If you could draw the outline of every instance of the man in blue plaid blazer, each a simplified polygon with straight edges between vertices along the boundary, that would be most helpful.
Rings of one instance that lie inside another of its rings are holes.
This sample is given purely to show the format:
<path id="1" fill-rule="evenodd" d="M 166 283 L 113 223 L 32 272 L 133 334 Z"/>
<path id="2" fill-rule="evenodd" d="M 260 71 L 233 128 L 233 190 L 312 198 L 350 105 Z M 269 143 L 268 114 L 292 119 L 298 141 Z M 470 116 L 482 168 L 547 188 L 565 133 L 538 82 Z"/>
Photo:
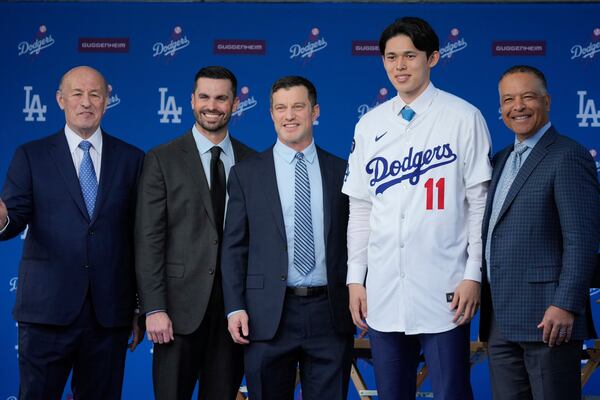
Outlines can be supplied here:
<path id="1" fill-rule="evenodd" d="M 485 256 L 483 264 L 480 339 L 488 342 L 490 373 L 494 399 L 581 399 L 580 376 L 580 354 L 583 339 L 587 338 L 593 327 L 588 326 L 584 311 L 589 301 L 589 287 L 595 266 L 600 237 L 600 201 L 596 168 L 588 151 L 576 142 L 559 134 L 549 122 L 550 97 L 547 92 L 546 80 L 542 72 L 530 66 L 516 66 L 507 70 L 500 79 L 499 88 L 502 117 L 507 127 L 516 134 L 515 143 L 498 153 L 493 159 L 493 170 L 482 230 Z"/>

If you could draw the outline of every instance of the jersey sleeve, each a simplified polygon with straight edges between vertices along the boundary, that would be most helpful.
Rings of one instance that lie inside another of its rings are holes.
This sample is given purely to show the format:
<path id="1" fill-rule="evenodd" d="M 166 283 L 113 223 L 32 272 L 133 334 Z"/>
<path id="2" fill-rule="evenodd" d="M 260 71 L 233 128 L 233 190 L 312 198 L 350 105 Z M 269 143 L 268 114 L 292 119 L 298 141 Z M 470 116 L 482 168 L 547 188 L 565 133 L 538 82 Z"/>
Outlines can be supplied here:
<path id="1" fill-rule="evenodd" d="M 472 117 L 472 122 L 467 132 L 465 148 L 464 169 L 464 179 L 465 187 L 468 188 L 483 182 L 490 181 L 492 170 L 490 161 L 491 147 L 491 143 L 490 134 L 485 120 L 479 111 L 480 110 L 476 110 Z"/>
<path id="2" fill-rule="evenodd" d="M 342 188 L 342 192 L 347 195 L 361 200 L 370 201 L 370 195 L 368 187 L 368 177 L 365 171 L 365 165 L 364 161 L 365 155 L 365 149 L 364 136 L 360 134 L 360 121 L 356 127 L 354 136 L 351 147 L 347 166 L 344 178 L 344 182 Z"/>

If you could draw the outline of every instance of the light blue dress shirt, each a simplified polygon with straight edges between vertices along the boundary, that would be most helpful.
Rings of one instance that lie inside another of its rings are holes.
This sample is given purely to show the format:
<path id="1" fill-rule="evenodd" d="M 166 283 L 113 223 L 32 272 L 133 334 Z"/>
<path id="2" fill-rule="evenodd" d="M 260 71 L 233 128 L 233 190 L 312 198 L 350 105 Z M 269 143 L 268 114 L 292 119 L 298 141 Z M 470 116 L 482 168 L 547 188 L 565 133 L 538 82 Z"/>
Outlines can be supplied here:
<path id="1" fill-rule="evenodd" d="M 206 178 L 210 189 L 211 185 L 210 168 L 211 153 L 210 151 L 212 147 L 217 146 L 221 147 L 222 151 L 220 157 L 223 163 L 223 164 L 227 181 L 228 179 L 230 169 L 234 164 L 235 162 L 232 144 L 228 133 L 223 141 L 216 145 L 199 132 L 195 124 L 192 129 L 193 136 L 199 153 Z"/>
<path id="2" fill-rule="evenodd" d="M 294 207 L 296 151 L 278 140 L 273 148 L 275 169 L 287 240 L 288 254 L 288 276 L 287 283 L 288 287 L 309 286 L 323 286 L 327 284 L 327 278 L 325 256 L 324 225 L 323 192 L 321 173 L 314 141 L 303 151 L 307 167 L 311 191 L 311 209 L 315 254 L 315 267 L 306 277 L 297 271 L 293 265 L 294 245 Z"/>

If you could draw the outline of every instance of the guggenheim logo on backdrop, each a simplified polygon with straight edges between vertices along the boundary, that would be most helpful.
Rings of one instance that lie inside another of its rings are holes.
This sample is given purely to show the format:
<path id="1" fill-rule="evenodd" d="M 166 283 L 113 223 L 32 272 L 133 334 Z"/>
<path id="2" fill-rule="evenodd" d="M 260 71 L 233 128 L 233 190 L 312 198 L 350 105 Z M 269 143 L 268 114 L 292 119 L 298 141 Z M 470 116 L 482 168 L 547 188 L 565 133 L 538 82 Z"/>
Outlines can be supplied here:
<path id="1" fill-rule="evenodd" d="M 494 41 L 492 45 L 492 56 L 546 56 L 546 41 L 536 40 L 511 40 L 509 41 Z"/>
<path id="2" fill-rule="evenodd" d="M 266 55 L 266 40 L 252 40 L 230 39 L 218 39 L 214 41 L 213 50 L 214 54 L 229 55 Z"/>
<path id="3" fill-rule="evenodd" d="M 129 53 L 129 38 L 79 38 L 79 42 L 78 47 L 79 52 L 91 52 L 114 53 Z"/>

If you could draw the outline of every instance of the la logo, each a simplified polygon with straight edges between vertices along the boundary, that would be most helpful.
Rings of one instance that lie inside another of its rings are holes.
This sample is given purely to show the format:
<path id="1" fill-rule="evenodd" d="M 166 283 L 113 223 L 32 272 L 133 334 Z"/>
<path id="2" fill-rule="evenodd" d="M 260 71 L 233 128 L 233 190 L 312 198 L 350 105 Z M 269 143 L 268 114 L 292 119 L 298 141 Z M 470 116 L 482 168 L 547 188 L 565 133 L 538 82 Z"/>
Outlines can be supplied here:
<path id="1" fill-rule="evenodd" d="M 41 104 L 40 94 L 31 94 L 33 87 L 31 86 L 24 86 L 23 88 L 25 92 L 25 106 L 22 111 L 26 114 L 24 120 L 28 122 L 37 121 L 42 122 L 46 121 L 45 114 L 47 110 L 47 106 Z M 34 114 L 38 114 L 37 115 L 34 120 Z"/>
<path id="2" fill-rule="evenodd" d="M 160 93 L 160 108 L 157 114 L 163 117 L 158 121 L 161 123 L 181 123 L 180 117 L 182 113 L 182 108 L 176 106 L 175 96 L 167 96 L 168 88 L 162 87 L 158 89 Z"/>

